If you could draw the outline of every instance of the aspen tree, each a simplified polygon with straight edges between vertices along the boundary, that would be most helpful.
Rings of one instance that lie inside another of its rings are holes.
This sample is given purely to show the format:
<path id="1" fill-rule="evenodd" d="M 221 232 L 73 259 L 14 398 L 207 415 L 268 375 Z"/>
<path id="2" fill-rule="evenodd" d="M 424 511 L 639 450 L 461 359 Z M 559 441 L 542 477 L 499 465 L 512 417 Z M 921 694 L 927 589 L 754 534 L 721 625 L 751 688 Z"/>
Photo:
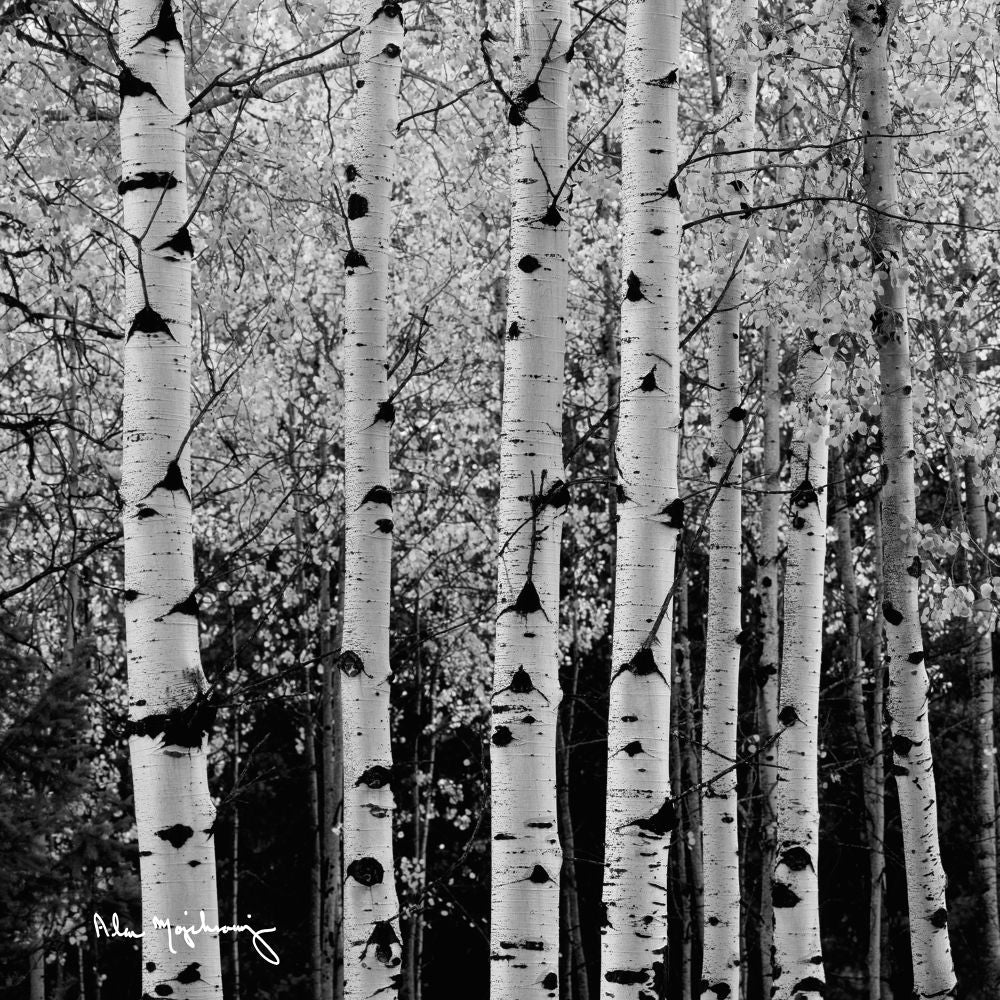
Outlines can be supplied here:
<path id="1" fill-rule="evenodd" d="M 680 1 L 631 0 L 627 3 L 622 130 L 621 226 L 623 236 L 621 291 L 621 361 L 617 442 L 618 521 L 608 738 L 606 837 L 601 993 L 604 997 L 634 998 L 665 993 L 669 838 L 678 821 L 670 784 L 670 695 L 672 630 L 669 616 L 662 622 L 663 639 L 649 641 L 650 627 L 672 587 L 677 536 L 683 521 L 683 503 L 678 496 L 677 469 L 679 421 L 678 277 L 681 218 L 675 175 L 677 167 L 677 84 L 681 22 Z"/>
<path id="2" fill-rule="evenodd" d="M 119 79 L 122 174 L 119 189 L 124 206 L 126 334 L 124 365 L 122 500 L 129 705 L 129 743 L 138 833 L 144 928 L 142 992 L 152 997 L 183 983 L 184 995 L 192 1000 L 223 995 L 218 934 L 193 935 L 193 946 L 171 951 L 167 934 L 152 928 L 153 919 L 199 925 L 202 912 L 206 926 L 219 925 L 213 833 L 215 809 L 209 793 L 206 760 L 207 733 L 213 716 L 200 659 L 193 554 L 190 455 L 187 445 L 190 424 L 192 243 L 187 224 L 186 116 L 182 12 L 176 0 L 136 0 L 119 8 Z"/>
<path id="3" fill-rule="evenodd" d="M 764 359 L 762 372 L 763 424 L 763 493 L 760 505 L 760 534 L 756 572 L 756 583 L 759 605 L 761 652 L 756 674 L 758 731 L 763 749 L 758 760 L 758 779 L 760 791 L 761 857 L 761 883 L 759 929 L 759 946 L 763 998 L 771 997 L 771 949 L 773 932 L 770 882 L 777 835 L 777 745 L 773 740 L 780 729 L 778 717 L 779 621 L 779 523 L 781 507 L 780 470 L 781 395 L 779 373 L 780 351 L 777 326 L 769 323 L 764 332 Z"/>
<path id="4" fill-rule="evenodd" d="M 878 4 L 849 0 L 848 8 L 858 70 L 858 92 L 865 141 L 863 181 L 868 209 L 875 284 L 872 326 L 880 358 L 882 457 L 883 611 L 889 681 L 884 712 L 890 732 L 904 848 L 915 1000 L 949 995 L 955 984 L 948 930 L 944 875 L 938 839 L 936 796 L 930 738 L 928 687 L 919 615 L 918 592 L 921 565 L 916 544 L 915 459 L 907 301 L 907 271 L 902 242 L 889 85 L 889 36 L 899 8 L 898 0 Z"/>
<path id="5" fill-rule="evenodd" d="M 777 744 L 777 848 L 772 882 L 773 934 L 772 995 L 780 1000 L 815 1000 L 825 993 L 819 921 L 819 838 L 818 737 L 826 543 L 830 364 L 820 351 L 828 341 L 822 333 L 803 333 L 795 382 L 795 411 L 791 451 L 791 484 L 784 592 L 784 631 L 781 660 L 778 722 L 782 727 Z"/>
<path id="6" fill-rule="evenodd" d="M 740 894 L 736 775 L 729 765 L 737 753 L 737 698 L 741 641 L 741 510 L 742 442 L 746 417 L 740 371 L 740 312 L 744 286 L 741 262 L 748 236 L 738 216 L 727 221 L 712 253 L 720 304 L 710 326 L 709 365 L 711 436 L 707 456 L 711 480 L 719 488 L 709 512 L 709 586 L 706 637 L 706 660 L 702 720 L 702 780 L 709 780 L 715 772 L 726 772 L 706 786 L 702 811 L 704 906 L 702 995 L 737 996 L 740 983 Z M 725 126 L 715 143 L 716 199 L 735 208 L 749 199 L 753 154 L 747 150 L 754 144 L 757 65 L 753 38 L 757 15 L 757 0 L 734 0 L 727 17 L 729 87 L 721 114 Z"/>
<path id="7" fill-rule="evenodd" d="M 518 0 L 513 10 L 514 74 L 508 117 L 511 127 L 511 229 L 501 435 L 501 481 L 498 514 L 498 580 L 491 739 L 491 800 L 493 844 L 491 870 L 491 995 L 497 1000 L 522 1000 L 553 995 L 558 983 L 561 849 L 557 831 L 556 730 L 560 698 L 558 675 L 559 577 L 561 513 L 569 499 L 562 478 L 561 432 L 567 279 L 567 227 L 556 199 L 568 169 L 567 118 L 570 7 L 567 0 Z"/>
<path id="8" fill-rule="evenodd" d="M 389 699 L 389 640 L 392 503 L 389 463 L 389 435 L 394 413 L 387 386 L 387 348 L 389 313 L 391 190 L 395 167 L 394 149 L 404 27 L 401 7 L 392 0 L 371 0 L 362 6 L 352 132 L 352 159 L 346 169 L 348 249 L 345 260 L 344 353 L 345 510 L 343 633 L 340 657 L 343 754 L 343 909 L 344 995 L 347 999 L 397 996 L 401 948 L 394 870 Z"/>

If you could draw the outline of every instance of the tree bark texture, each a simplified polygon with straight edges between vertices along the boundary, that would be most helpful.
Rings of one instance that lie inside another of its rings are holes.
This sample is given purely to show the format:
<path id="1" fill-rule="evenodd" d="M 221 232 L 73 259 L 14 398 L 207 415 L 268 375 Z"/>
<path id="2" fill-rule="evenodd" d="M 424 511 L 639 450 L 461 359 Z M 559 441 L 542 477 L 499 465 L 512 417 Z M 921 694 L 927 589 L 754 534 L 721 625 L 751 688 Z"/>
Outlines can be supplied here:
<path id="1" fill-rule="evenodd" d="M 907 318 L 907 271 L 902 240 L 889 83 L 889 37 L 900 3 L 896 0 L 878 4 L 849 0 L 848 8 L 855 50 L 864 144 L 863 182 L 868 209 L 875 285 L 872 325 L 880 360 L 882 456 L 883 610 L 889 680 L 885 709 L 892 744 L 894 773 L 899 797 L 905 861 L 915 1000 L 951 995 L 955 982 L 948 931 L 944 873 L 940 853 L 929 719 L 928 685 L 919 614 L 920 559 L 917 553 L 915 463 L 909 334 Z"/>
<path id="2" fill-rule="evenodd" d="M 344 329 L 345 549 L 343 634 L 340 658 L 343 749 L 343 848 L 344 868 L 343 913 L 344 995 L 350 1000 L 365 1000 L 377 994 L 385 1000 L 397 997 L 401 947 L 393 852 L 393 794 L 391 786 L 389 619 L 393 519 L 389 459 L 389 434 L 394 413 L 387 386 L 390 262 L 391 191 L 395 168 L 394 147 L 401 73 L 402 11 L 396 3 L 373 0 L 362 7 L 352 130 L 352 157 L 346 170 L 349 246 L 346 261 Z"/>
<path id="3" fill-rule="evenodd" d="M 740 943 L 741 911 L 736 772 L 728 767 L 737 755 L 738 678 L 742 637 L 741 610 L 741 491 L 743 434 L 747 413 L 741 387 L 740 354 L 740 313 L 744 285 L 741 261 L 747 239 L 743 225 L 737 216 L 727 222 L 712 252 L 720 303 L 710 326 L 709 381 L 711 388 L 711 437 L 707 457 L 711 481 L 718 489 L 709 512 L 709 588 L 706 630 L 706 659 L 702 719 L 702 773 L 706 781 L 716 772 L 726 772 L 706 786 L 702 809 L 704 904 L 704 936 L 701 996 L 738 996 L 741 966 Z M 752 147 L 755 127 L 757 55 L 753 39 L 757 16 L 757 0 L 737 0 L 729 11 L 727 26 L 729 88 L 721 114 L 727 125 L 717 136 L 715 149 L 720 155 L 716 167 L 716 199 L 728 208 L 748 199 L 753 161 Z"/>
<path id="4" fill-rule="evenodd" d="M 123 459 L 121 487 L 125 568 L 124 612 L 126 623 L 129 702 L 129 743 L 139 845 L 144 930 L 142 992 L 153 997 L 180 981 L 189 1000 L 222 997 L 219 935 L 205 932 L 192 937 L 193 944 L 171 953 L 166 932 L 153 930 L 153 919 L 199 925 L 202 912 L 206 926 L 219 925 L 213 831 L 216 811 L 209 793 L 206 760 L 207 734 L 213 714 L 200 658 L 193 548 L 190 459 L 187 444 L 191 415 L 191 272 L 193 252 L 187 222 L 186 122 L 188 107 L 185 85 L 182 11 L 176 0 L 135 0 L 119 8 L 121 192 L 124 207 L 126 335 L 124 354 Z"/>
<path id="5" fill-rule="evenodd" d="M 501 436 L 501 481 L 498 514 L 497 617 L 492 701 L 491 764 L 492 855 L 491 868 L 491 995 L 498 1000 L 523 1000 L 552 996 L 558 988 L 561 849 L 559 840 L 556 780 L 556 731 L 560 699 L 558 671 L 559 581 L 561 516 L 568 499 L 562 477 L 562 409 L 567 281 L 567 227 L 556 199 L 568 167 L 567 128 L 570 28 L 569 0 L 518 0 L 513 9 L 514 71 L 508 117 L 511 127 L 511 228 Z"/>
<path id="6" fill-rule="evenodd" d="M 679 412 L 678 284 L 681 215 L 674 173 L 677 167 L 677 84 L 681 23 L 680 3 L 628 0 L 625 38 L 621 208 L 622 256 L 619 418 L 615 452 L 618 490 L 615 599 L 609 715 L 604 901 L 607 917 L 602 933 L 602 996 L 633 999 L 665 992 L 668 903 L 668 860 L 671 835 L 679 819 L 670 786 L 670 712 L 672 625 L 669 613 L 650 642 L 650 628 L 673 584 L 676 542 L 685 514 L 677 483 Z M 665 179 L 669 179 L 668 197 L 660 197 Z"/>

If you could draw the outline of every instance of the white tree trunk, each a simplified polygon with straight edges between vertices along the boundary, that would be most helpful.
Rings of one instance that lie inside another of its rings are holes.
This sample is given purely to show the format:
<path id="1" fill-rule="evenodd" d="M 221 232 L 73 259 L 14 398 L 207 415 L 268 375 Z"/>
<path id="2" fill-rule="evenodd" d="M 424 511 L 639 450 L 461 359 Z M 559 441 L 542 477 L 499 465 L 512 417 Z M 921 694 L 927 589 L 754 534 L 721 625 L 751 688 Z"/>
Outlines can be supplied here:
<path id="1" fill-rule="evenodd" d="M 712 435 L 708 454 L 711 482 L 721 485 L 709 513 L 709 580 L 702 738 L 702 780 L 722 771 L 728 772 L 706 787 L 702 816 L 704 897 L 704 936 L 701 996 L 738 997 L 740 977 L 740 896 L 736 772 L 728 767 L 737 754 L 737 710 L 741 633 L 741 506 L 742 444 L 746 415 L 740 377 L 740 309 L 744 287 L 742 266 L 738 262 L 746 242 L 744 227 L 736 217 L 727 223 L 713 250 L 716 286 L 722 292 L 718 310 L 712 321 L 709 360 Z M 757 62 L 752 35 L 757 15 L 757 0 L 735 0 L 729 13 L 728 32 L 729 88 L 721 115 L 729 125 L 718 135 L 716 153 L 752 147 L 755 121 Z M 717 200 L 730 209 L 750 199 L 752 152 L 718 157 L 715 163 Z"/>
<path id="2" fill-rule="evenodd" d="M 760 505 L 760 534 L 756 572 L 756 584 L 759 603 L 761 651 L 756 676 L 759 739 L 765 747 L 757 761 L 760 793 L 761 865 L 759 932 L 762 996 L 767 1000 L 771 997 L 771 978 L 773 926 L 770 883 L 777 836 L 777 744 L 770 742 L 781 727 L 778 719 L 779 619 L 780 562 L 779 557 L 779 522 L 781 506 L 780 475 L 781 390 L 779 372 L 780 350 L 777 325 L 769 324 L 764 333 L 764 359 L 762 375 L 763 419 L 763 494 Z"/>
<path id="3" fill-rule="evenodd" d="M 784 635 L 781 662 L 778 723 L 783 727 L 777 742 L 777 771 L 778 838 L 772 885 L 774 963 L 772 967 L 772 995 L 779 1000 L 816 1000 L 826 991 L 820 940 L 818 867 L 819 851 L 818 736 L 826 544 L 830 363 L 820 353 L 828 338 L 811 332 L 802 336 L 795 386 L 789 515 L 784 593 Z"/>
<path id="4" fill-rule="evenodd" d="M 563 859 L 557 829 L 556 730 L 560 693 L 558 678 L 559 576 L 561 515 L 568 498 L 562 482 L 561 430 L 565 331 L 567 226 L 550 192 L 558 192 L 567 171 L 567 108 L 570 11 L 568 0 L 518 0 L 513 21 L 515 72 L 509 116 L 511 126 L 511 240 L 501 439 L 501 481 L 498 517 L 498 601 L 492 705 L 491 769 L 492 779 L 491 995 L 499 1000 L 553 996 L 558 987 L 560 874 Z"/>
<path id="5" fill-rule="evenodd" d="M 389 621 L 392 520 L 389 461 L 389 436 L 393 413 L 387 389 L 391 197 L 403 33 L 402 9 L 395 3 L 371 0 L 362 9 L 352 134 L 352 161 L 346 169 L 349 248 L 346 258 L 344 338 L 345 429 L 345 563 L 342 650 L 340 657 L 343 748 L 344 864 L 343 935 L 345 997 L 366 1000 L 376 995 L 386 1000 L 397 996 L 401 949 L 393 851 L 393 795 L 391 784 Z"/>
<path id="6" fill-rule="evenodd" d="M 890 679 L 885 708 L 891 736 L 905 856 L 915 1000 L 948 995 L 955 983 L 947 924 L 944 873 L 940 854 L 928 708 L 928 686 L 919 616 L 918 592 L 920 565 L 915 538 L 916 512 L 911 370 L 907 316 L 907 272 L 899 223 L 890 215 L 900 215 L 895 164 L 892 113 L 889 90 L 889 37 L 899 6 L 898 0 L 870 6 L 857 0 L 849 0 L 849 13 L 859 73 L 862 126 L 865 132 L 863 181 L 869 209 L 873 263 L 877 280 L 872 324 L 880 359 L 883 477 L 882 504 L 885 636 Z"/>
<path id="7" fill-rule="evenodd" d="M 664 181 L 673 177 L 677 166 L 677 84 L 681 23 L 680 0 L 629 0 L 627 7 L 622 134 L 621 226 L 623 235 L 621 297 L 621 365 L 616 461 L 619 493 L 612 668 L 609 705 L 606 838 L 601 992 L 604 997 L 633 998 L 664 995 L 667 969 L 668 857 L 671 835 L 678 818 L 670 787 L 670 695 L 672 628 L 669 614 L 650 645 L 650 628 L 673 583 L 676 542 L 683 520 L 683 504 L 678 497 L 677 468 L 679 424 L 678 273 L 681 217 L 678 197 L 663 197 Z"/>
<path id="8" fill-rule="evenodd" d="M 129 740 L 139 844 L 143 911 L 143 993 L 152 996 L 179 983 L 190 1000 L 222 996 L 219 935 L 201 932 L 171 953 L 167 932 L 153 929 L 153 918 L 186 924 L 218 925 L 215 855 L 212 835 L 215 813 L 207 782 L 206 745 L 212 714 L 206 699 L 207 685 L 200 662 L 194 569 L 189 449 L 182 447 L 190 425 L 191 287 L 192 248 L 187 228 L 186 115 L 182 13 L 176 0 L 137 0 L 119 8 L 120 118 L 124 228 L 133 239 L 126 243 L 126 320 L 128 327 L 124 364 L 122 502 L 125 566 L 124 606 L 128 652 Z"/>

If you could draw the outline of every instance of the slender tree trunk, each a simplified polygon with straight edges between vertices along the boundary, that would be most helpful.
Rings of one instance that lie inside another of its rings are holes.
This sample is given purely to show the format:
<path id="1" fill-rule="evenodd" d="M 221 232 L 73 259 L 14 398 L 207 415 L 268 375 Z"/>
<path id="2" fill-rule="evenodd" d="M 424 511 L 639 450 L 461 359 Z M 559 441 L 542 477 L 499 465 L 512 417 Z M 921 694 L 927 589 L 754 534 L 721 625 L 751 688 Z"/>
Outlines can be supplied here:
<path id="1" fill-rule="evenodd" d="M 556 729 L 560 697 L 558 671 L 559 583 L 561 512 L 568 499 L 562 480 L 561 432 L 565 330 L 567 228 L 555 199 L 567 171 L 567 110 L 570 13 L 568 0 L 517 0 L 513 22 L 515 73 L 509 117 L 511 124 L 511 240 L 501 437 L 501 484 L 498 517 L 498 594 L 492 710 L 491 764 L 492 782 L 491 995 L 498 1000 L 526 1000 L 550 996 L 557 986 L 559 962 L 559 885 L 562 857 L 557 828 Z"/>
<path id="2" fill-rule="evenodd" d="M 45 954 L 44 947 L 39 946 L 30 953 L 29 960 L 29 1000 L 45 1000 Z"/>
<path id="3" fill-rule="evenodd" d="M 679 686 L 678 711 L 679 727 L 678 734 L 683 746 L 681 754 L 681 779 L 684 788 L 694 788 L 700 786 L 700 760 L 694 715 L 695 697 L 692 683 L 688 604 L 688 574 L 683 569 L 679 575 L 675 606 L 675 659 Z M 685 889 L 690 901 L 691 922 L 689 930 L 691 957 L 690 980 L 695 981 L 694 954 L 702 942 L 701 934 L 704 921 L 704 895 L 702 845 L 701 799 L 698 794 L 686 794 L 682 800 L 687 858 L 688 881 Z M 690 1000 L 691 994 L 685 994 L 685 1000 Z"/>
<path id="4" fill-rule="evenodd" d="M 709 585 L 702 725 L 702 772 L 706 781 L 716 772 L 726 772 L 707 786 L 702 808 L 704 901 L 704 938 L 701 995 L 738 996 L 741 965 L 740 944 L 741 915 L 736 772 L 728 767 L 737 755 L 737 703 L 741 641 L 741 511 L 742 441 L 746 414 L 741 390 L 740 349 L 740 313 L 744 282 L 740 260 L 748 240 L 743 225 L 737 220 L 728 223 L 715 248 L 716 287 L 721 290 L 719 309 L 712 322 L 709 361 L 712 437 L 709 447 L 710 481 L 721 485 L 709 511 Z M 756 102 L 756 53 L 752 51 L 752 30 L 757 19 L 756 0 L 737 0 L 730 11 L 728 27 L 730 85 L 722 115 L 732 123 L 718 137 L 716 153 L 747 149 L 753 145 Z M 735 205 L 749 197 L 753 154 L 742 152 L 720 158 L 715 167 L 717 200 Z"/>
<path id="5" fill-rule="evenodd" d="M 344 758 L 343 730 L 339 722 L 343 718 L 341 673 L 336 667 L 332 657 L 342 652 L 344 609 L 345 577 L 344 547 L 340 544 L 337 563 L 337 604 L 336 635 L 330 646 L 329 686 L 324 688 L 324 718 L 328 719 L 329 745 L 326 752 L 325 796 L 330 805 L 327 817 L 325 855 L 327 862 L 326 946 L 331 964 L 332 1000 L 344 1000 L 344 976 L 343 917 L 341 887 L 343 880 L 343 804 Z"/>
<path id="6" fill-rule="evenodd" d="M 763 493 L 761 501 L 759 555 L 756 570 L 756 584 L 759 602 L 761 653 L 756 677 L 758 726 L 760 740 L 765 748 L 758 757 L 758 780 L 760 791 L 761 869 L 759 941 L 763 999 L 770 1000 L 772 981 L 773 912 L 770 885 L 777 839 L 777 746 L 772 741 L 778 732 L 779 607 L 780 577 L 779 551 L 780 481 L 781 459 L 780 452 L 781 406 L 779 369 L 780 351 L 777 326 L 769 323 L 764 332 L 764 360 L 762 376 L 763 420 Z"/>
<path id="7" fill-rule="evenodd" d="M 668 863 L 671 834 L 677 823 L 677 808 L 670 791 L 670 698 L 672 631 L 669 614 L 651 644 L 650 629 L 673 582 L 676 540 L 684 519 L 677 481 L 679 409 L 678 287 L 680 211 L 673 174 L 677 166 L 677 79 L 681 22 L 679 3 L 629 0 L 625 41 L 621 218 L 623 235 L 621 302 L 621 366 L 617 444 L 618 519 L 615 600 L 609 715 L 604 901 L 607 915 L 602 944 L 602 995 L 623 999 L 665 994 L 667 969 Z M 666 178 L 672 185 L 666 198 L 658 197 Z"/>
<path id="8" fill-rule="evenodd" d="M 880 359 L 883 480 L 882 494 L 884 597 L 883 609 L 890 680 L 885 709 L 891 735 L 904 845 L 915 1000 L 948 995 L 955 983 L 947 923 L 946 886 L 939 845 L 936 800 L 927 699 L 928 687 L 919 615 L 920 560 L 916 548 L 915 460 L 907 303 L 907 271 L 900 228 L 889 77 L 889 38 L 899 5 L 898 0 L 870 6 L 858 0 L 849 0 L 848 6 L 859 74 L 857 89 L 862 101 L 862 125 L 865 131 L 863 180 L 870 216 L 870 240 L 877 283 L 872 324 Z"/>
<path id="9" fill-rule="evenodd" d="M 830 363 L 820 352 L 827 339 L 822 333 L 807 331 L 802 337 L 795 383 L 796 410 L 791 451 L 790 527 L 788 532 L 784 594 L 784 631 L 780 677 L 780 734 L 776 742 L 779 780 L 777 787 L 778 845 L 772 884 L 774 928 L 773 996 L 782 1000 L 818 1000 L 826 992 L 819 923 L 819 804 L 818 771 L 819 702 L 823 625 L 827 506 Z"/>
<path id="10" fill-rule="evenodd" d="M 880 725 L 879 717 L 872 714 L 872 735 L 866 718 L 863 682 L 863 663 L 861 637 L 861 617 L 854 566 L 855 562 L 846 469 L 842 453 L 839 449 L 833 453 L 830 474 L 835 526 L 837 534 L 836 552 L 838 575 L 842 591 L 846 629 L 846 666 L 852 723 L 861 766 L 862 790 L 865 809 L 866 842 L 869 854 L 869 925 L 866 962 L 869 1000 L 878 1000 L 880 987 L 881 949 L 881 860 L 876 871 L 870 860 L 881 855 L 881 790 L 877 780 L 875 747 L 873 735 Z M 882 668 L 880 661 L 875 661 L 873 674 L 878 674 Z"/>
<path id="11" fill-rule="evenodd" d="M 875 566 L 876 588 L 871 658 L 875 674 L 872 711 L 872 778 L 874 789 L 872 828 L 875 838 L 870 847 L 871 914 L 868 959 L 870 1000 L 893 1000 L 884 971 L 886 963 L 883 956 L 882 941 L 888 939 L 885 901 L 886 883 L 885 854 L 885 774 L 883 748 L 883 715 L 885 704 L 885 676 L 884 625 L 882 607 L 885 592 L 882 565 L 882 534 L 880 506 L 877 500 L 872 506 L 874 562 Z"/>
<path id="12" fill-rule="evenodd" d="M 331 1000 L 338 996 L 340 961 L 340 886 L 342 880 L 340 854 L 340 812 L 343 777 L 335 720 L 340 714 L 339 690 L 340 676 L 335 663 L 336 644 L 332 631 L 335 626 L 331 618 L 331 567 L 324 562 L 321 571 L 319 604 L 320 657 L 323 667 L 321 717 L 322 805 L 322 896 L 323 900 L 322 989 L 324 1000 Z M 337 554 L 338 575 L 343 562 Z M 338 600 L 342 597 L 343 587 L 337 587 Z M 337 629 L 339 634 L 339 615 Z"/>
<path id="13" fill-rule="evenodd" d="M 346 211 L 351 245 L 346 258 L 344 371 L 345 389 L 345 567 L 342 653 L 339 658 L 342 684 L 344 889 L 343 893 L 344 991 L 348 1000 L 395 1000 L 401 952 L 398 902 L 394 876 L 389 695 L 389 637 L 392 519 L 389 460 L 389 434 L 393 413 L 386 382 L 389 309 L 391 190 L 395 167 L 394 145 L 401 70 L 402 12 L 397 3 L 373 0 L 363 6 L 360 28 L 358 76 L 352 129 L 353 155 L 347 170 L 348 192 Z"/>
<path id="14" fill-rule="evenodd" d="M 128 652 L 129 740 L 139 846 L 144 925 L 142 991 L 151 996 L 181 977 L 188 1000 L 222 996 L 219 936 L 203 932 L 172 954 L 165 933 L 153 930 L 153 919 L 183 921 L 186 912 L 197 924 L 201 910 L 208 926 L 219 925 L 213 831 L 216 816 L 207 781 L 206 739 L 212 716 L 199 652 L 196 586 L 194 577 L 190 463 L 191 243 L 187 225 L 186 120 L 189 111 L 184 82 L 183 15 L 176 0 L 139 0 L 119 8 L 120 122 L 124 227 L 132 239 L 126 245 L 126 337 L 124 366 L 122 504 L 125 568 L 124 606 Z"/>

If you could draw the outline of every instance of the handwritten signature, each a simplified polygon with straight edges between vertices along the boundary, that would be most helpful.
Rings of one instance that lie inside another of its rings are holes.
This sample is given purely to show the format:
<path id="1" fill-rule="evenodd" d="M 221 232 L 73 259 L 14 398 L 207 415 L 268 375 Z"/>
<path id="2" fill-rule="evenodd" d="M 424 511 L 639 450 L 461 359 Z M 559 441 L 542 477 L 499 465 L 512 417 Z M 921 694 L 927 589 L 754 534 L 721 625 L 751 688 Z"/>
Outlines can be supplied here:
<path id="1" fill-rule="evenodd" d="M 194 937 L 200 934 L 218 935 L 224 933 L 234 933 L 247 932 L 251 934 L 255 950 L 266 961 L 275 966 L 280 965 L 280 959 L 268 942 L 264 939 L 264 935 L 276 931 L 275 927 L 257 930 L 248 924 L 224 925 L 211 925 L 206 923 L 205 911 L 199 912 L 199 924 L 185 924 L 153 916 L 152 923 L 154 929 L 166 931 L 170 954 L 176 954 L 175 939 L 182 940 L 188 947 L 195 948 Z M 100 915 L 95 913 L 92 918 L 96 936 L 116 937 L 134 939 L 145 938 L 145 932 L 137 931 L 122 926 L 117 912 L 111 916 L 110 928 Z M 188 911 L 184 911 L 184 916 L 188 916 Z"/>

